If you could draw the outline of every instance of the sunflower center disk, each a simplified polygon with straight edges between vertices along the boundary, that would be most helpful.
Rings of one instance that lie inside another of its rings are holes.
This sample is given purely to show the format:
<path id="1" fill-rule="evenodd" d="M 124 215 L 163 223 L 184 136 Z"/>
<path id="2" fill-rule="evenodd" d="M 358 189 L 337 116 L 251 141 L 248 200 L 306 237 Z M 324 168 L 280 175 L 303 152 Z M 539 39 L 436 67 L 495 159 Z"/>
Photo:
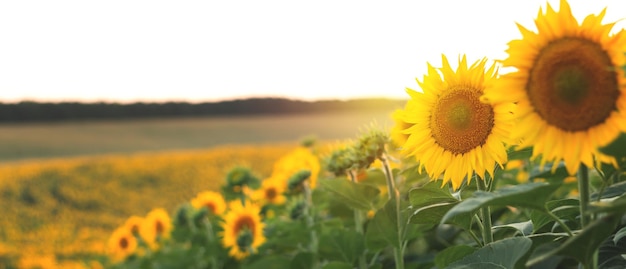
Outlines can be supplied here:
<path id="1" fill-rule="evenodd" d="M 119 245 L 121 249 L 126 249 L 129 245 L 128 239 L 127 238 L 123 238 L 119 241 Z"/>
<path id="2" fill-rule="evenodd" d="M 597 44 L 590 40 L 575 38 L 562 38 L 550 43 L 540 52 L 530 73 L 526 89 L 531 103 L 535 110 L 546 122 L 563 130 L 572 132 L 586 130 L 605 121 L 616 108 L 616 101 L 619 95 L 619 90 L 616 73 L 609 68 L 612 64 L 609 55 Z"/>
<path id="3" fill-rule="evenodd" d="M 438 144 L 445 149 L 455 154 L 464 154 L 485 143 L 494 125 L 494 114 L 492 106 L 479 102 L 480 92 L 472 89 L 460 89 L 458 90 L 451 90 L 441 97 L 434 107 L 433 113 L 431 119 L 431 128 L 433 137 Z"/>
<path id="4" fill-rule="evenodd" d="M 247 216 L 241 216 L 235 223 L 234 228 L 234 232 L 236 236 L 242 231 L 247 230 L 254 231 L 255 223 L 253 219 L 251 217 Z"/>

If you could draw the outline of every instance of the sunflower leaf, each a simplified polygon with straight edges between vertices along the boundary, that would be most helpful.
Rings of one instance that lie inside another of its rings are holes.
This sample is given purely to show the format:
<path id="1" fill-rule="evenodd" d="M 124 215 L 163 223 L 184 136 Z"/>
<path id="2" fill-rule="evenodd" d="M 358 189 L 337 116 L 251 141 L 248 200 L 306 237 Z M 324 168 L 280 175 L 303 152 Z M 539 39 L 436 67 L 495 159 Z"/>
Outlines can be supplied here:
<path id="1" fill-rule="evenodd" d="M 450 264 L 459 260 L 471 254 L 477 250 L 475 248 L 467 245 L 456 245 L 447 248 L 441 251 L 435 256 L 434 261 L 437 268 L 444 268 Z"/>
<path id="2" fill-rule="evenodd" d="M 593 259 L 594 253 L 603 241 L 611 235 L 619 222 L 621 214 L 609 214 L 591 223 L 587 226 L 579 233 L 565 241 L 557 248 L 542 254 L 528 261 L 526 265 L 530 267 L 555 256 L 565 256 L 573 258 L 583 264 L 590 264 Z"/>
<path id="3" fill-rule="evenodd" d="M 488 244 L 482 248 L 449 265 L 447 268 L 452 268 L 456 269 L 463 268 L 523 268 L 519 261 L 526 256 L 527 252 L 531 249 L 532 241 L 525 237 L 511 237 L 513 238 L 508 238 Z M 478 265 L 480 266 L 475 267 L 472 265 Z M 471 264 L 472 266 L 466 267 Z"/>
<path id="4" fill-rule="evenodd" d="M 599 149 L 602 153 L 615 157 L 619 164 L 626 163 L 626 151 L 623 149 L 626 148 L 626 133 L 621 133 L 617 138 L 607 145 Z"/>
<path id="5" fill-rule="evenodd" d="M 504 187 L 492 192 L 485 192 L 479 191 L 475 192 L 473 196 L 464 200 L 449 210 L 444 216 L 441 223 L 454 223 L 453 220 L 458 219 L 469 219 L 481 208 L 487 206 L 507 206 L 527 208 L 539 210 L 545 210 L 544 205 L 553 192 L 560 186 L 556 184 L 550 184 L 541 182 Z"/>
<path id="6" fill-rule="evenodd" d="M 367 184 L 363 184 L 355 183 L 344 178 L 332 179 L 320 180 L 320 185 L 329 192 L 335 194 L 334 198 L 339 200 L 351 208 L 358 210 L 370 210 L 375 208 L 373 197 L 376 197 L 380 191 L 377 187 Z"/>

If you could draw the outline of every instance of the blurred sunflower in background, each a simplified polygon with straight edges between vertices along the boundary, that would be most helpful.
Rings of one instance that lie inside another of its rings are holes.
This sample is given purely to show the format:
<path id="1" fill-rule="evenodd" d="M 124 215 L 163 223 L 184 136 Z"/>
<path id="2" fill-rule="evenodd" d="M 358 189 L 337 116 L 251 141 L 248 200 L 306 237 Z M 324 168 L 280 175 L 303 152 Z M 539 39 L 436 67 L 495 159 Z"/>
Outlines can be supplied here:
<path id="1" fill-rule="evenodd" d="M 157 208 L 150 211 L 144 219 L 140 228 L 140 233 L 141 237 L 150 247 L 154 249 L 158 247 L 158 241 L 163 239 L 167 239 L 170 237 L 170 233 L 172 229 L 172 223 L 167 211 L 161 208 Z"/>
<path id="2" fill-rule="evenodd" d="M 204 191 L 199 193 L 195 198 L 194 197 L 191 201 L 192 206 L 197 209 L 200 209 L 204 207 L 208 209 L 209 213 L 215 215 L 219 215 L 223 214 L 226 209 L 226 203 L 221 193 L 212 191 Z"/>
<path id="3" fill-rule="evenodd" d="M 260 206 L 248 202 L 244 205 L 239 201 L 234 201 L 229 204 L 229 210 L 226 214 L 222 225 L 223 229 L 221 233 L 223 246 L 226 248 L 230 248 L 229 253 L 230 256 L 240 260 L 252 254 L 257 252 L 257 248 L 263 244 L 266 239 L 263 233 L 264 225 L 261 221 L 260 212 Z"/>
<path id="4" fill-rule="evenodd" d="M 125 221 L 124 226 L 135 236 L 139 236 L 139 234 L 140 228 L 143 222 L 144 221 L 142 217 L 136 216 L 131 216 Z"/>
<path id="5" fill-rule="evenodd" d="M 251 196 L 252 200 L 256 201 L 262 204 L 266 204 L 281 205 L 286 202 L 286 198 L 284 194 L 286 187 L 285 181 L 280 178 L 271 177 L 262 181 L 260 189 L 254 191 Z"/>
<path id="6" fill-rule="evenodd" d="M 516 71 L 502 75 L 500 79 L 485 91 L 484 100 L 493 104 L 504 102 L 516 102 L 517 106 L 514 112 L 516 122 L 511 135 L 514 140 L 520 142 L 519 148 L 533 147 L 533 159 L 541 155 L 541 163 L 564 161 L 569 174 L 575 174 L 581 163 L 591 168 L 597 160 L 613 162 L 612 158 L 602 155 L 597 149 L 611 142 L 626 129 L 626 82 L 623 71 L 619 67 L 625 64 L 626 33 L 623 29 L 614 34 L 610 34 L 615 23 L 602 24 L 606 9 L 596 15 L 588 15 L 580 24 L 573 16 L 568 1 L 562 0 L 558 13 L 548 3 L 545 14 L 541 9 L 535 21 L 537 33 L 517 24 L 523 39 L 510 41 L 508 51 L 509 57 L 502 61 L 503 67 L 514 67 Z"/>
<path id="7" fill-rule="evenodd" d="M 410 98 L 400 121 L 408 125 L 398 131 L 409 135 L 402 148 L 402 153 L 413 156 L 419 161 L 420 169 L 425 169 L 433 181 L 443 175 L 443 184 L 451 182 L 454 189 L 459 189 L 466 177 L 469 182 L 474 172 L 479 178 L 484 178 L 485 173 L 493 174 L 496 164 L 502 165 L 508 160 L 504 143 L 509 134 L 511 103 L 501 103 L 497 105 L 486 104 L 480 101 L 484 88 L 495 79 L 496 73 L 495 64 L 486 69 L 486 58 L 468 66 L 465 55 L 459 59 L 458 68 L 454 71 L 444 54 L 442 58 L 442 68 L 437 69 L 428 63 L 428 74 L 424 76 L 423 81 L 417 81 L 423 92 L 407 89 Z"/>
<path id="8" fill-rule="evenodd" d="M 120 261 L 124 259 L 135 252 L 138 244 L 136 239 L 132 232 L 126 225 L 119 227 L 114 231 L 109 239 L 108 244 L 108 248 L 112 257 L 114 261 Z"/>

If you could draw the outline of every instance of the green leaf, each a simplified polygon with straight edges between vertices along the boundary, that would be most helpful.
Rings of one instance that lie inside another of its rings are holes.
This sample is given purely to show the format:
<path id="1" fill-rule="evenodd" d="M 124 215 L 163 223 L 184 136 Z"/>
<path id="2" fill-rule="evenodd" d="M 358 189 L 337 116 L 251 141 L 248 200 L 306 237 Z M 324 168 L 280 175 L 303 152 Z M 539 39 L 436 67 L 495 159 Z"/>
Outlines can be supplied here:
<path id="1" fill-rule="evenodd" d="M 584 264 L 589 264 L 593 259 L 594 253 L 598 248 L 602 242 L 612 234 L 620 219 L 621 214 L 610 214 L 591 223 L 579 233 L 565 241 L 557 248 L 544 254 L 530 260 L 526 265 L 530 267 L 544 260 L 557 255 L 571 257 Z"/>
<path id="2" fill-rule="evenodd" d="M 621 239 L 626 236 L 626 227 L 623 227 L 615 234 L 613 240 L 614 244 L 618 244 Z"/>
<path id="3" fill-rule="evenodd" d="M 352 267 L 352 265 L 347 263 L 332 261 L 323 266 L 322 269 L 351 269 Z M 280 268 L 278 267 L 277 267 L 275 268 Z"/>
<path id="4" fill-rule="evenodd" d="M 514 230 L 524 236 L 526 236 L 532 234 L 533 228 L 533 224 L 530 220 L 525 222 L 512 223 L 508 224 L 495 226 L 492 228 L 496 231 L 502 229 L 510 229 Z"/>
<path id="5" fill-rule="evenodd" d="M 461 268 L 524 268 L 522 264 L 517 265 L 520 260 L 525 256 L 530 249 L 532 244 L 531 240 L 525 237 L 513 237 L 491 243 L 478 250 L 451 264 L 446 268 L 452 268 L 456 269 Z"/>
<path id="6" fill-rule="evenodd" d="M 294 269 L 310 269 L 314 268 L 314 257 L 313 253 L 305 252 L 301 252 L 294 256 L 294 257 L 291 262 L 289 268 Z M 272 266 L 268 267 L 265 268 L 280 268 L 282 267 L 277 267 Z"/>
<path id="7" fill-rule="evenodd" d="M 576 199 L 561 199 L 547 202 L 546 205 L 547 210 L 549 210 L 560 219 L 568 221 L 574 221 L 579 215 L 579 201 Z M 543 229 L 547 225 L 555 222 L 555 220 L 544 211 L 534 211 L 530 213 L 530 217 L 534 227 L 534 234 L 544 230 L 553 231 L 553 229 L 549 228 Z"/>
<path id="8" fill-rule="evenodd" d="M 507 153 L 508 157 L 508 160 L 524 160 L 529 159 L 532 155 L 532 148 L 524 148 L 522 149 L 509 150 Z"/>
<path id="9" fill-rule="evenodd" d="M 450 264 L 459 260 L 463 258 L 477 250 L 472 247 L 465 245 L 455 245 L 457 246 L 452 246 L 445 249 L 441 251 L 435 256 L 434 261 L 437 268 L 444 268 Z"/>
<path id="10" fill-rule="evenodd" d="M 392 200 L 389 200 L 384 207 L 378 210 L 372 220 L 366 232 L 367 233 L 377 233 L 381 235 L 389 245 L 396 247 L 400 247 L 398 232 L 398 227 L 397 216 L 396 212 L 395 205 Z"/>
<path id="11" fill-rule="evenodd" d="M 324 234 L 320 237 L 320 255 L 331 260 L 341 261 L 353 264 L 359 256 L 364 253 L 365 249 L 364 236 L 353 230 L 341 229 L 342 230 L 336 229 Z"/>
<path id="12" fill-rule="evenodd" d="M 560 186 L 558 185 L 539 182 L 504 187 L 492 192 L 486 192 L 478 191 L 474 193 L 473 197 L 464 200 L 448 211 L 444 216 L 441 223 L 454 223 L 453 220 L 458 219 L 469 219 L 481 208 L 487 206 L 509 206 L 545 210 L 544 205 L 553 192 Z"/>
<path id="13" fill-rule="evenodd" d="M 458 203 L 458 201 L 453 203 L 447 203 L 435 204 L 420 208 L 414 211 L 414 212 L 409 221 L 414 224 L 435 225 L 439 224 L 446 213 Z"/>
<path id="14" fill-rule="evenodd" d="M 427 206 L 435 204 L 446 203 L 451 203 L 458 202 L 458 199 L 454 198 L 447 187 L 446 188 L 442 188 L 440 183 L 432 181 L 420 187 L 410 190 L 409 195 L 409 200 L 412 207 L 418 209 L 421 207 Z"/>
<path id="15" fill-rule="evenodd" d="M 373 198 L 377 196 L 379 192 L 378 188 L 372 185 L 355 183 L 344 178 L 337 178 L 331 179 L 320 180 L 320 185 L 329 192 L 335 194 L 334 197 L 353 209 L 360 210 L 369 210 L 374 209 Z"/>
<path id="16" fill-rule="evenodd" d="M 277 268 L 289 268 L 291 261 L 289 258 L 281 256 L 266 256 L 251 263 L 243 266 L 244 269 L 256 269 Z"/>
<path id="17" fill-rule="evenodd" d="M 600 197 L 601 199 L 610 198 L 616 197 L 626 193 L 626 181 L 622 182 L 621 182 L 614 184 L 613 184 L 605 189 L 602 193 Z M 592 193 L 590 197 L 591 201 L 599 199 L 598 198 L 599 193 Z"/>
<path id="18" fill-rule="evenodd" d="M 624 158 L 626 158 L 626 151 L 624 150 L 626 147 L 626 133 L 621 133 L 617 138 L 607 145 L 598 149 L 603 153 L 612 156 L 616 158 L 617 161 L 621 163 L 625 161 Z"/>

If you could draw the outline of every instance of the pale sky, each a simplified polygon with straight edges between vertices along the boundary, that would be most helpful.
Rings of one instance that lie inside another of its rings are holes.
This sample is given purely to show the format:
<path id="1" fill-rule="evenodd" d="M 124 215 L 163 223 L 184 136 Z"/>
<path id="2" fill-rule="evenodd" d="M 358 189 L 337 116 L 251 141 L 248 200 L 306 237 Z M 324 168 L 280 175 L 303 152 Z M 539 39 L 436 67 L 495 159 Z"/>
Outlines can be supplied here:
<path id="1" fill-rule="evenodd" d="M 442 53 L 453 59 L 464 52 L 471 62 L 481 58 L 504 59 L 508 41 L 520 38 L 515 22 L 534 30 L 533 20 L 541 7 L 545 7 L 546 0 L 507 1 L 503 0 L 413 1 L 320 0 L 310 1 L 249 0 L 207 1 L 110 0 L 104 1 L 81 0 L 37 1 L 0 1 L 0 102 L 14 102 L 22 100 L 53 101 L 109 101 L 122 102 L 145 101 L 208 101 L 252 97 L 283 97 L 309 100 L 369 97 L 407 98 L 405 87 L 418 88 L 415 78 L 422 78 L 428 61 L 440 67 Z M 605 23 L 626 18 L 626 0 L 599 1 L 579 0 L 570 2 L 574 13 L 578 19 L 607 7 Z M 625 28 L 625 21 L 620 21 L 616 28 Z M 557 9 L 559 1 L 549 1 Z"/>

